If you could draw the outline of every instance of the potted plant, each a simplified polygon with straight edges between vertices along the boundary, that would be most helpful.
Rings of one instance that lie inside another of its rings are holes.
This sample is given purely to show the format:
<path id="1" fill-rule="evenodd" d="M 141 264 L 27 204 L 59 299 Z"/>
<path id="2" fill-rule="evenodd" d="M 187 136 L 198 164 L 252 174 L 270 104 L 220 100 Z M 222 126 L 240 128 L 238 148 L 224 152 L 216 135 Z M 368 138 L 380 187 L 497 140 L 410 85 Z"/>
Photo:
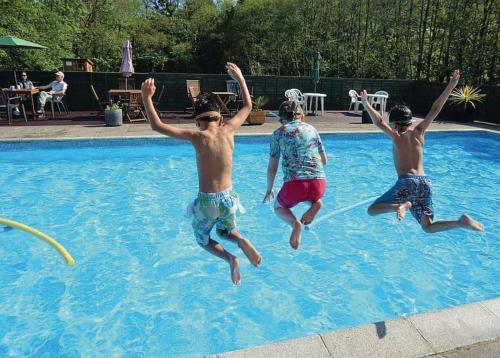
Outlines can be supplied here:
<path id="1" fill-rule="evenodd" d="M 266 116 L 267 112 L 262 108 L 267 104 L 268 100 L 265 96 L 260 96 L 255 98 L 255 99 L 252 103 L 252 110 L 249 115 L 247 119 L 247 123 L 253 125 L 261 125 L 266 122 L 265 121 Z"/>
<path id="2" fill-rule="evenodd" d="M 105 122 L 107 126 L 119 126 L 123 124 L 122 110 L 120 106 L 116 103 L 112 103 L 114 104 L 109 105 L 106 107 L 104 112 L 105 116 Z"/>
<path id="3" fill-rule="evenodd" d="M 453 116 L 453 120 L 460 122 L 473 122 L 473 112 L 476 108 L 476 105 L 483 102 L 483 98 L 487 95 L 481 93 L 481 91 L 479 88 L 466 85 L 454 89 L 450 95 L 448 100 L 451 104 L 451 111 Z"/>

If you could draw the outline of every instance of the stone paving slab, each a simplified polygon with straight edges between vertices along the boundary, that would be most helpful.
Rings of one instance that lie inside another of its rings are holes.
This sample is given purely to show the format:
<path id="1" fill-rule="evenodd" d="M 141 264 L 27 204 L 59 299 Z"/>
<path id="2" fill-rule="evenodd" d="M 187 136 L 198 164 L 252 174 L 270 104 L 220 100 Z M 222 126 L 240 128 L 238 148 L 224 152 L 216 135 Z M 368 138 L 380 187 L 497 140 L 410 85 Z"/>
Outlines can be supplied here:
<path id="1" fill-rule="evenodd" d="M 358 327 L 321 335 L 326 346 L 332 357 L 336 357 L 340 358 L 349 357 L 377 358 L 382 357 L 420 357 L 428 354 L 435 353 L 429 344 L 407 320 L 401 319 L 396 319 Z"/>
<path id="2" fill-rule="evenodd" d="M 479 303 L 485 307 L 499 318 L 500 318 L 500 299 L 492 299 L 494 300 L 481 301 L 483 302 Z"/>
<path id="3" fill-rule="evenodd" d="M 250 358 L 260 357 L 273 358 L 323 358 L 330 357 L 329 353 L 319 336 L 315 335 L 285 342 L 280 342 L 244 350 L 229 352 L 222 354 L 206 356 L 210 358 Z"/>
<path id="4" fill-rule="evenodd" d="M 448 351 L 458 347 L 464 347 L 478 342 L 487 341 L 500 337 L 500 319 L 484 307 L 480 303 L 476 303 L 456 307 L 436 312 L 425 313 L 413 316 L 407 318 L 430 344 L 436 353 Z"/>
<path id="5" fill-rule="evenodd" d="M 500 357 L 500 339 L 488 342 L 484 342 L 472 345 L 466 347 L 462 347 L 454 350 L 438 354 L 429 356 L 429 358 L 496 358 Z"/>

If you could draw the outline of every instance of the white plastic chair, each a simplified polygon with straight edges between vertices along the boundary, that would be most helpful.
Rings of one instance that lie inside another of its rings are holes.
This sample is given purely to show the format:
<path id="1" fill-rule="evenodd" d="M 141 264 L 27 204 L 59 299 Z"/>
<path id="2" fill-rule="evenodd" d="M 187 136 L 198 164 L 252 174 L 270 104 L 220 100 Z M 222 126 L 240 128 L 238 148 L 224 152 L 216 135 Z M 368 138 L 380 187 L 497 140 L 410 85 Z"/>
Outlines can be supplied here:
<path id="1" fill-rule="evenodd" d="M 385 114 L 386 105 L 388 96 L 389 96 L 388 92 L 384 91 L 378 91 L 374 93 L 376 94 L 374 95 L 383 95 L 387 96 L 387 98 L 373 97 L 372 103 L 371 103 L 374 108 L 377 106 L 378 106 L 382 116 L 383 115 Z"/>
<path id="2" fill-rule="evenodd" d="M 298 101 L 303 109 L 305 104 L 305 99 L 302 93 L 299 89 L 290 89 L 286 91 L 285 92 L 285 96 L 288 100 L 293 101 Z"/>
<path id="3" fill-rule="evenodd" d="M 359 112 L 359 105 L 362 104 L 361 98 L 355 90 L 350 90 L 348 93 L 351 99 L 350 105 L 348 111 L 351 111 L 351 108 L 354 107 L 354 112 Z"/>
<path id="4" fill-rule="evenodd" d="M 291 89 L 292 92 L 293 90 L 296 94 L 297 98 L 296 100 L 300 103 L 302 107 L 304 107 L 305 101 L 305 99 L 302 93 L 299 89 Z"/>
<path id="5" fill-rule="evenodd" d="M 285 91 L 285 97 L 288 99 L 286 100 L 292 101 L 297 100 L 297 94 L 296 92 L 289 89 Z"/>

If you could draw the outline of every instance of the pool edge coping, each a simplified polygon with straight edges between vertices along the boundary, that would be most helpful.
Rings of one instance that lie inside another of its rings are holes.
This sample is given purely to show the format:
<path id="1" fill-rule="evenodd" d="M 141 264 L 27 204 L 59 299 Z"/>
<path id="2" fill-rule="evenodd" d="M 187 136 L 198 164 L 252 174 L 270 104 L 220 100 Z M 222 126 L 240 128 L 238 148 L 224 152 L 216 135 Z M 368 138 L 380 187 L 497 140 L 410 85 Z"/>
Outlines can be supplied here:
<path id="1" fill-rule="evenodd" d="M 0 143 L 5 142 L 25 142 L 48 141 L 67 141 L 90 140 L 105 140 L 130 139 L 174 138 L 161 134 L 152 134 L 150 135 L 146 135 L 130 136 L 126 135 L 112 136 L 88 136 L 66 137 L 46 137 L 0 138 Z M 500 134 L 499 131 L 487 128 L 448 128 L 430 129 L 426 132 L 487 132 L 496 134 Z M 365 134 L 369 133 L 371 134 L 376 133 L 383 134 L 382 130 L 374 129 L 372 130 L 317 130 L 321 134 Z M 235 133 L 235 136 L 247 137 L 260 136 L 268 136 L 272 134 L 272 132 L 264 132 L 260 133 Z"/>
<path id="2" fill-rule="evenodd" d="M 500 296 L 492 299 L 446 308 L 441 310 L 425 312 L 401 317 L 385 321 L 371 323 L 349 328 L 251 347 L 239 350 L 223 352 L 211 355 L 205 355 L 204 358 L 236 358 L 264 356 L 268 358 L 277 357 L 367 357 L 387 357 L 391 356 L 408 357 L 419 357 L 440 356 L 440 354 L 475 345 L 496 342 L 500 339 Z"/>

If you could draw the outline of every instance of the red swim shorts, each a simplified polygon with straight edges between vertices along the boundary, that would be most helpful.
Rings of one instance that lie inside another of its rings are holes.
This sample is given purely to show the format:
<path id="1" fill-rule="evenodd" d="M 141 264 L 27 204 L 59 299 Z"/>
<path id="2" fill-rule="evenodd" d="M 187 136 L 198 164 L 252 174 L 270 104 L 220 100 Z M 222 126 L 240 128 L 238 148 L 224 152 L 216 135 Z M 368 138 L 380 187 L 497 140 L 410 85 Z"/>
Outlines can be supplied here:
<path id="1" fill-rule="evenodd" d="M 280 206 L 287 208 L 291 208 L 301 202 L 307 201 L 316 202 L 324 195 L 326 187 L 326 183 L 325 179 L 308 179 L 306 180 L 295 180 L 284 183 L 278 194 L 277 199 Z"/>

